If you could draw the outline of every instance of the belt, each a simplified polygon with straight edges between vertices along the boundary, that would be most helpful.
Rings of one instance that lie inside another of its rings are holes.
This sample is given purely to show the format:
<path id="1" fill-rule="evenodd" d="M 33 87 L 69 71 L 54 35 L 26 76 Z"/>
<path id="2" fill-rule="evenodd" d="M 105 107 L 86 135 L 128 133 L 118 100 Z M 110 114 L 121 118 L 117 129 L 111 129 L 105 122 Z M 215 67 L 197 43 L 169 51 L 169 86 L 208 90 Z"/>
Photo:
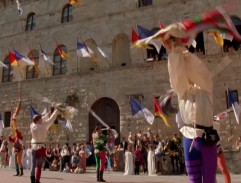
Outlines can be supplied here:
<path id="1" fill-rule="evenodd" d="M 185 126 L 194 128 L 201 129 L 205 131 L 209 131 L 213 129 L 213 126 L 210 126 L 208 127 L 196 124 L 197 125 L 189 124 L 185 124 Z"/>

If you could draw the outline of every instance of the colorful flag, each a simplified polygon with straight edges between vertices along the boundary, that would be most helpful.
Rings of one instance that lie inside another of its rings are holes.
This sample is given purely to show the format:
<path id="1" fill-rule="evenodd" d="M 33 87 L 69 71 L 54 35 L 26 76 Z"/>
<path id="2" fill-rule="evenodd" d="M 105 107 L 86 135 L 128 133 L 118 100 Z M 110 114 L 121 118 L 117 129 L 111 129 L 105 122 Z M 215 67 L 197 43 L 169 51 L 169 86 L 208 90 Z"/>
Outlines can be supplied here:
<path id="1" fill-rule="evenodd" d="M 65 120 L 64 122 L 64 126 L 70 130 L 70 132 L 73 132 L 74 131 L 71 123 L 70 120 Z"/>
<path id="2" fill-rule="evenodd" d="M 57 48 L 59 53 L 61 57 L 62 58 L 67 60 L 71 60 L 71 56 L 64 51 L 62 50 L 61 46 L 58 46 Z"/>
<path id="3" fill-rule="evenodd" d="M 237 101 L 236 102 L 229 88 L 227 86 L 227 92 L 226 90 L 229 102 L 232 106 L 235 117 L 236 120 L 239 125 L 239 118 L 241 110 L 241 109 Z"/>
<path id="4" fill-rule="evenodd" d="M 91 50 L 91 52 L 93 52 L 90 48 L 86 48 L 88 47 L 82 42 L 78 42 L 77 40 L 77 56 L 82 57 L 91 57 L 91 55 L 89 51 Z"/>
<path id="5" fill-rule="evenodd" d="M 0 113 L 0 133 L 1 133 L 4 127 L 3 121 Z"/>
<path id="6" fill-rule="evenodd" d="M 132 27 L 132 35 L 131 39 L 132 37 L 131 42 L 132 46 L 133 45 L 139 40 L 140 40 L 139 36 L 138 35 Z"/>
<path id="7" fill-rule="evenodd" d="M 165 115 L 161 109 L 155 97 L 154 98 L 154 102 L 155 112 L 155 116 L 160 116 L 163 120 L 166 126 L 170 128 L 171 127 Z"/>
<path id="8" fill-rule="evenodd" d="M 4 63 L 0 61 L 0 67 L 3 67 L 8 68 Z"/>
<path id="9" fill-rule="evenodd" d="M 136 117 L 144 118 L 148 123 L 152 125 L 154 121 L 155 118 L 153 114 L 138 101 L 135 99 L 131 97 L 130 100 L 132 115 Z"/>
<path id="10" fill-rule="evenodd" d="M 13 52 L 9 51 L 9 58 L 11 66 L 18 66 L 18 62 L 17 61 L 16 56 Z"/>
<path id="11" fill-rule="evenodd" d="M 17 7 L 19 14 L 20 17 L 23 13 L 23 10 L 19 1 L 20 0 L 16 0 Z"/>
<path id="12" fill-rule="evenodd" d="M 213 32 L 208 32 L 208 34 L 213 36 L 214 38 L 214 39 L 218 45 L 223 46 L 224 45 L 224 41 L 222 37 L 222 34 L 217 31 L 211 31 Z"/>
<path id="13" fill-rule="evenodd" d="M 45 51 L 41 48 L 41 51 L 44 61 L 48 62 L 49 64 L 54 65 L 53 61 L 52 61 Z"/>
<path id="14" fill-rule="evenodd" d="M 69 4 L 72 5 L 78 2 L 80 2 L 80 0 L 69 0 Z"/>
<path id="15" fill-rule="evenodd" d="M 140 39 L 144 39 L 149 37 L 155 34 L 154 33 L 154 32 L 147 29 L 139 25 L 137 25 L 137 28 Z M 162 43 L 160 39 L 154 39 L 150 41 L 149 44 L 151 44 L 155 47 L 157 52 L 159 53 L 161 49 L 162 45 Z"/>
<path id="16" fill-rule="evenodd" d="M 34 66 L 35 65 L 34 62 L 27 57 L 25 57 L 17 51 L 15 50 L 14 50 L 16 58 L 18 61 L 22 61 L 26 63 L 28 65 L 30 65 Z"/>

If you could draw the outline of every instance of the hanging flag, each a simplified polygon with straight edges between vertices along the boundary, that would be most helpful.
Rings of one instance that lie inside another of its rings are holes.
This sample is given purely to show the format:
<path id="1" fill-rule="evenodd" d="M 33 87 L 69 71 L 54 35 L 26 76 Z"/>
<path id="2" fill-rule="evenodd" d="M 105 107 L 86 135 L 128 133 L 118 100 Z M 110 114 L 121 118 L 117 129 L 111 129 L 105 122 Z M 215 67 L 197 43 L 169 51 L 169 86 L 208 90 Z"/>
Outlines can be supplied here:
<path id="1" fill-rule="evenodd" d="M 9 58 L 11 66 L 18 66 L 18 64 L 15 54 L 13 52 L 9 51 Z"/>
<path id="2" fill-rule="evenodd" d="M 72 5 L 73 5 L 78 2 L 80 2 L 80 0 L 69 0 L 69 4 Z"/>
<path id="3" fill-rule="evenodd" d="M 133 45 L 139 40 L 140 40 L 139 36 L 138 35 L 132 27 L 132 35 L 131 39 L 132 37 L 131 42 L 132 46 Z"/>
<path id="4" fill-rule="evenodd" d="M 17 51 L 15 50 L 14 50 L 16 58 L 18 61 L 22 61 L 26 63 L 28 65 L 30 65 L 34 66 L 35 65 L 34 62 L 27 57 L 25 57 Z"/>
<path id="5" fill-rule="evenodd" d="M 74 131 L 71 123 L 70 120 L 65 120 L 64 125 L 64 126 L 70 130 L 70 132 L 73 132 Z"/>
<path id="6" fill-rule="evenodd" d="M 33 53 L 29 45 L 30 52 L 31 58 L 32 56 L 31 61 L 33 61 L 34 65 L 34 68 L 37 73 L 40 73 L 39 64 L 35 61 Z"/>
<path id="7" fill-rule="evenodd" d="M 49 64 L 54 65 L 53 61 L 52 61 L 45 51 L 41 48 L 41 51 L 44 61 L 48 62 Z"/>
<path id="8" fill-rule="evenodd" d="M 140 39 L 144 39 L 149 37 L 155 34 L 154 33 L 154 32 L 147 29 L 139 25 L 137 25 L 137 28 Z M 160 39 L 154 39 L 150 41 L 149 44 L 151 44 L 155 47 L 157 52 L 159 53 L 161 49 L 162 45 L 162 43 Z"/>
<path id="9" fill-rule="evenodd" d="M 171 127 L 165 115 L 161 109 L 155 97 L 154 98 L 154 104 L 155 112 L 155 116 L 160 116 L 163 120 L 166 126 L 170 128 Z"/>
<path id="10" fill-rule="evenodd" d="M 62 58 L 67 60 L 71 60 L 71 56 L 64 51 L 62 50 L 61 46 L 57 46 L 58 51 L 61 57 Z"/>
<path id="11" fill-rule="evenodd" d="M 232 106 L 235 117 L 236 120 L 239 125 L 239 118 L 241 110 L 241 109 L 237 101 L 236 102 L 229 88 L 227 86 L 227 92 L 226 90 L 229 102 Z"/>
<path id="12" fill-rule="evenodd" d="M 77 56 L 80 57 L 91 57 L 91 53 L 90 55 L 89 50 L 91 50 L 93 52 L 90 48 L 86 48 L 88 47 L 82 42 L 78 42 L 77 40 Z"/>
<path id="13" fill-rule="evenodd" d="M 154 117 L 155 118 L 153 114 L 138 101 L 135 99 L 131 97 L 130 100 L 132 115 L 136 117 L 144 118 L 148 123 L 152 125 L 154 121 Z"/>
<path id="14" fill-rule="evenodd" d="M 19 14 L 20 17 L 23 13 L 23 10 L 19 1 L 20 0 L 16 0 L 17 7 Z"/>
<path id="15" fill-rule="evenodd" d="M 104 58 L 108 58 L 108 56 L 101 48 L 97 46 L 97 49 Z"/>
<path id="16" fill-rule="evenodd" d="M 0 113 L 0 133 L 1 133 L 4 127 L 4 124 Z"/>
<path id="17" fill-rule="evenodd" d="M 8 68 L 4 63 L 0 61 L 0 67 L 3 67 Z"/>

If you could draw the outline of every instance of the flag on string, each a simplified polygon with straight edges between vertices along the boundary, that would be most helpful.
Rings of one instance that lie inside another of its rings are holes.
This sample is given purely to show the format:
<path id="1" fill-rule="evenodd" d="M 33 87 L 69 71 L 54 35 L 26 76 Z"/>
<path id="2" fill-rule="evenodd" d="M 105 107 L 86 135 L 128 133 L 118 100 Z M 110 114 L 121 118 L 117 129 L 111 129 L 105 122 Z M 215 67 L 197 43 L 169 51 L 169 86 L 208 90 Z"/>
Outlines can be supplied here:
<path id="1" fill-rule="evenodd" d="M 131 97 L 130 100 L 132 115 L 133 116 L 143 118 L 150 124 L 153 124 L 155 116 L 154 118 L 154 116 L 151 112 L 138 101 L 135 99 Z"/>
<path id="2" fill-rule="evenodd" d="M 3 67 L 8 68 L 4 63 L 0 61 L 0 67 Z"/>
<path id="3" fill-rule="evenodd" d="M 9 58 L 11 66 L 18 66 L 18 62 L 16 58 L 16 56 L 13 52 L 9 51 Z"/>
<path id="4" fill-rule="evenodd" d="M 48 62 L 49 64 L 54 65 L 53 61 L 52 61 L 45 51 L 41 48 L 41 51 L 44 61 Z"/>
<path id="5" fill-rule="evenodd" d="M 90 48 L 86 48 L 88 47 L 82 42 L 78 42 L 77 40 L 77 56 L 82 57 L 91 57 L 90 51 L 93 52 Z"/>
<path id="6" fill-rule="evenodd" d="M 147 29 L 139 25 L 137 25 L 137 28 L 140 39 L 144 39 L 149 37 L 155 34 L 154 33 L 154 32 Z M 162 45 L 162 43 L 160 39 L 154 39 L 150 41 L 149 44 L 151 44 L 155 47 L 157 52 L 159 53 L 161 49 Z"/>
<path id="7" fill-rule="evenodd" d="M 154 98 L 154 104 L 155 112 L 155 116 L 157 116 L 161 117 L 164 122 L 166 126 L 170 128 L 171 127 L 167 119 L 167 118 L 161 109 L 155 97 Z"/>
<path id="8" fill-rule="evenodd" d="M 16 0 L 17 7 L 19 14 L 20 17 L 23 13 L 23 10 L 19 1 L 20 0 Z"/>
<path id="9" fill-rule="evenodd" d="M 237 101 L 235 100 L 233 95 L 232 94 L 232 93 L 228 87 L 227 86 L 227 91 L 226 91 L 227 93 L 229 104 L 231 104 L 231 106 L 232 106 L 235 117 L 236 120 L 239 125 L 239 118 L 241 110 L 241 109 Z"/>
<path id="10" fill-rule="evenodd" d="M 1 133 L 4 127 L 3 121 L 0 113 L 0 133 Z"/>
<path id="11" fill-rule="evenodd" d="M 70 130 L 70 132 L 73 132 L 74 131 L 71 123 L 70 120 L 66 119 L 64 122 L 64 126 Z"/>
<path id="12" fill-rule="evenodd" d="M 69 54 L 62 50 L 61 46 L 57 46 L 58 51 L 61 57 L 62 58 L 67 60 L 71 60 L 71 56 Z"/>
<path id="13" fill-rule="evenodd" d="M 34 66 L 35 65 L 34 62 L 27 57 L 25 57 L 20 53 L 18 51 L 14 50 L 16 58 L 18 61 L 22 61 L 26 63 L 27 65 L 31 65 Z"/>
<path id="14" fill-rule="evenodd" d="M 78 2 L 80 2 L 80 0 L 69 0 L 69 4 L 72 5 L 73 5 Z"/>

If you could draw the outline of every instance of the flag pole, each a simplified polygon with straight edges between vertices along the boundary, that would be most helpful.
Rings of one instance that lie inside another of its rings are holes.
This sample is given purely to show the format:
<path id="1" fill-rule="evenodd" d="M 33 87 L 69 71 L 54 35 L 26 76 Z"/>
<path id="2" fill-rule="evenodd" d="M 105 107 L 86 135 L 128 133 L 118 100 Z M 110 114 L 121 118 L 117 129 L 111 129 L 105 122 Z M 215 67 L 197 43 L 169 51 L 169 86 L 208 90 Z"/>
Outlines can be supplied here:
<path id="1" fill-rule="evenodd" d="M 79 57 L 77 53 L 77 74 L 79 70 Z M 78 36 L 77 38 L 77 46 L 78 44 Z M 78 49 L 78 48 L 77 47 L 77 49 Z"/>
<path id="2" fill-rule="evenodd" d="M 49 73 L 46 62 L 44 59 L 44 64 L 48 75 L 49 77 Z M 42 51 L 42 48 L 40 43 L 39 43 L 41 51 Z"/>

